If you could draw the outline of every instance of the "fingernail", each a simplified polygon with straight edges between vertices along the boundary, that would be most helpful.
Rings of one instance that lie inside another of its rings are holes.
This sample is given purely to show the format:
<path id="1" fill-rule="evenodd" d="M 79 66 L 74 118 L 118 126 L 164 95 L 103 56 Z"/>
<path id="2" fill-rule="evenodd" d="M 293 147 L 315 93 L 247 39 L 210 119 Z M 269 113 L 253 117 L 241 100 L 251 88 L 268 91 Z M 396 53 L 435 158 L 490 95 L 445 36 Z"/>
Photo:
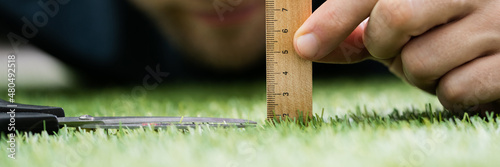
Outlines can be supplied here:
<path id="1" fill-rule="evenodd" d="M 318 42 L 317 38 L 311 33 L 308 34 L 300 36 L 297 40 L 297 49 L 300 55 L 305 58 L 312 59 L 315 57 L 319 49 Z"/>

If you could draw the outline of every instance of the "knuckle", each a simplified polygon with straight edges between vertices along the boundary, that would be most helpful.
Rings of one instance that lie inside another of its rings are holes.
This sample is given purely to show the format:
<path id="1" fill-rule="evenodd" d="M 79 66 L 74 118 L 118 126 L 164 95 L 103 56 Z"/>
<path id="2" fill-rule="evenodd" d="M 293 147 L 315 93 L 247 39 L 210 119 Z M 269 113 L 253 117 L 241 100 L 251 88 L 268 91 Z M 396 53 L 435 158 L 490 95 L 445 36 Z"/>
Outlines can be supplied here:
<path id="1" fill-rule="evenodd" d="M 451 77 L 445 76 L 440 80 L 439 85 L 437 91 L 437 95 L 439 99 L 443 104 L 445 107 L 450 108 L 465 107 L 464 101 L 465 102 L 469 96 L 466 90 L 461 83 L 457 82 L 457 81 L 452 79 Z"/>
<path id="2" fill-rule="evenodd" d="M 380 0 L 378 6 L 379 4 L 379 10 L 377 11 L 381 12 L 380 18 L 382 22 L 388 26 L 388 28 L 397 29 L 403 30 L 409 27 L 411 27 L 413 14 L 412 6 L 409 0 Z"/>
<path id="3" fill-rule="evenodd" d="M 432 63 L 431 63 L 427 61 L 429 60 L 424 57 L 420 56 L 414 51 L 409 52 L 406 48 L 403 50 L 401 54 L 402 62 L 404 67 L 405 73 L 407 76 L 409 80 L 416 82 L 430 81 L 431 80 L 437 79 L 437 77 L 434 77 L 434 68 L 432 67 Z"/>

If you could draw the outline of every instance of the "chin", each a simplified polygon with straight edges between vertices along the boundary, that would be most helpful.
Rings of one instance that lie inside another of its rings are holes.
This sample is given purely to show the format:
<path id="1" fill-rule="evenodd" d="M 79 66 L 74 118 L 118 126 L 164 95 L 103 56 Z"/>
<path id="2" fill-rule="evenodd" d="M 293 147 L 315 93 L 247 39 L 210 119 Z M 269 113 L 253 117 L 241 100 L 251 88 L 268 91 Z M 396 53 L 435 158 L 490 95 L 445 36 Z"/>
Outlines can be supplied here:
<path id="1" fill-rule="evenodd" d="M 217 70 L 243 70 L 251 68 L 258 64 L 262 61 L 265 56 L 264 54 L 264 49 L 256 49 L 252 51 L 248 51 L 246 47 L 239 50 L 233 48 L 230 50 L 225 49 L 221 49 L 218 51 L 213 51 L 197 52 L 199 53 L 194 52 L 190 52 L 186 53 L 186 57 L 189 61 L 199 65 L 206 68 Z"/>
<path id="2" fill-rule="evenodd" d="M 248 69 L 265 60 L 265 25 L 262 19 L 256 18 L 255 20 L 251 20 L 246 22 L 240 26 L 223 29 L 215 29 L 206 27 L 197 29 L 192 29 L 191 34 L 185 43 L 183 50 L 190 54 L 185 55 L 190 59 L 197 61 L 207 67 L 215 69 L 233 70 Z"/>

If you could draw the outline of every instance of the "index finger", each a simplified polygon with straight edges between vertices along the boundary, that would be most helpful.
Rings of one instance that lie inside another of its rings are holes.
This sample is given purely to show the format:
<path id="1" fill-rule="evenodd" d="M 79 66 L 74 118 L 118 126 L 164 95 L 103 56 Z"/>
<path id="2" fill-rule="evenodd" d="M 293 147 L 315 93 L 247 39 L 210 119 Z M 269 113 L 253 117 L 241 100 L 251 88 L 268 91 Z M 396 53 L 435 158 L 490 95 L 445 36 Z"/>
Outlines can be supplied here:
<path id="1" fill-rule="evenodd" d="M 353 31 L 358 34 L 352 34 L 354 35 L 362 35 L 364 31 L 354 31 L 363 20 L 367 19 L 378 0 L 328 0 L 314 12 L 296 32 L 294 40 L 294 45 L 300 56 L 306 59 L 315 61 L 316 60 L 321 60 L 334 51 L 344 40 L 349 45 L 353 45 L 357 40 L 346 40 Z M 334 60 L 339 60 L 336 58 L 331 58 Z"/>

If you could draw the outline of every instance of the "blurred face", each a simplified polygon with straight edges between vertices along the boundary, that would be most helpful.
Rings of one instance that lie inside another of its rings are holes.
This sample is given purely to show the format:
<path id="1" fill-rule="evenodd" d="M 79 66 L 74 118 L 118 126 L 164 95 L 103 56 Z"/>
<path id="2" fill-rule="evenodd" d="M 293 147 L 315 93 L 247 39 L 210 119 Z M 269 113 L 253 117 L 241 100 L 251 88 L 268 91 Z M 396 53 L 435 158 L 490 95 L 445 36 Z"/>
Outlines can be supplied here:
<path id="1" fill-rule="evenodd" d="M 171 42 L 175 44 L 188 59 L 195 62 L 200 63 L 208 67 L 223 70 L 228 70 L 241 69 L 250 66 L 263 59 L 265 47 L 265 39 L 264 35 L 265 31 L 265 0 L 130 0 L 153 19 Z"/>

